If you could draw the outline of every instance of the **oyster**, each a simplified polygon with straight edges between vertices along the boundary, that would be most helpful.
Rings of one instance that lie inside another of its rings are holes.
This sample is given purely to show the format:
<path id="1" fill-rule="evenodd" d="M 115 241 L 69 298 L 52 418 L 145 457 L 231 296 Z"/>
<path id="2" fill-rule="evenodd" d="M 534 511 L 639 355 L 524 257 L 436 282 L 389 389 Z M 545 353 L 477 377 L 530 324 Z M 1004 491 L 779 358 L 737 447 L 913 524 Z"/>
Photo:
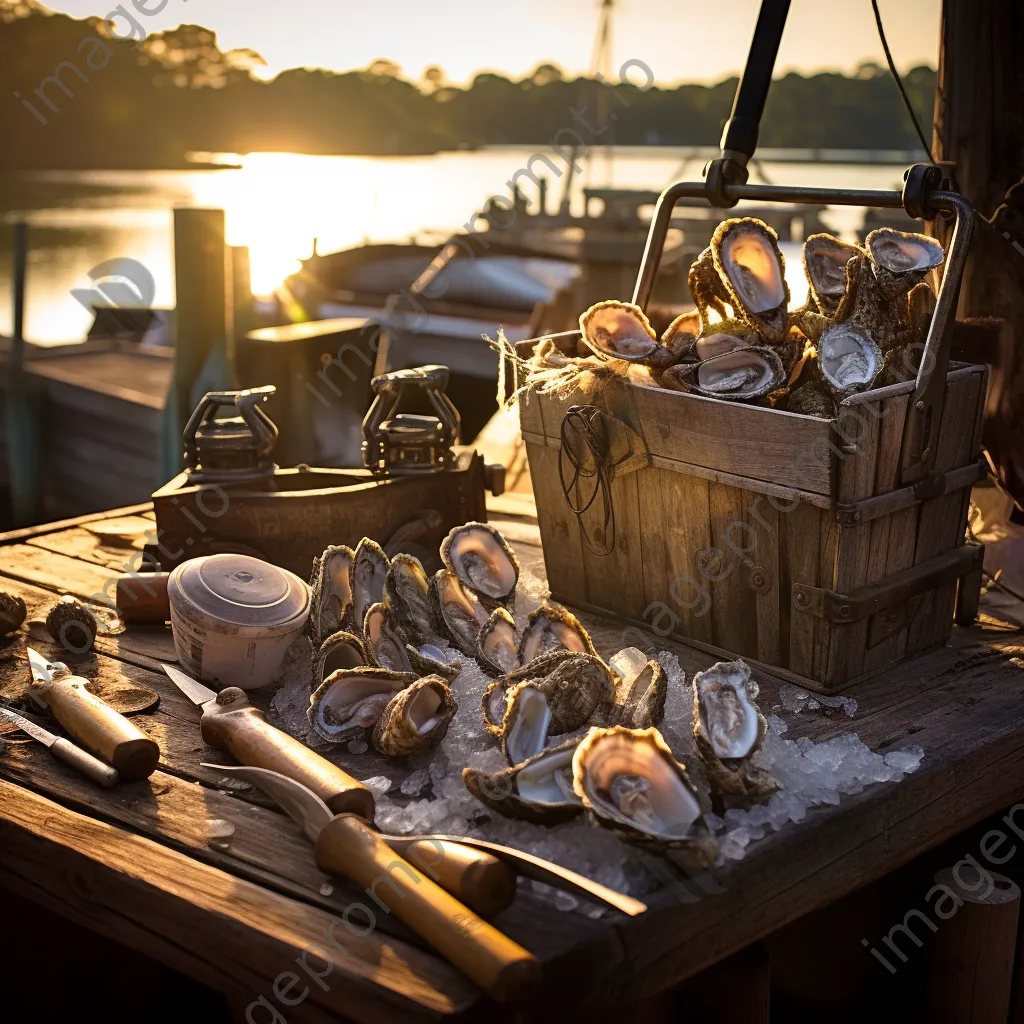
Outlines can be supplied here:
<path id="1" fill-rule="evenodd" d="M 380 753 L 390 757 L 406 756 L 433 746 L 442 740 L 457 709 L 457 703 L 446 681 L 439 676 L 427 676 L 412 683 L 395 695 L 387 705 L 373 730 L 372 745 Z"/>
<path id="2" fill-rule="evenodd" d="M 385 575 L 383 587 L 383 602 L 388 611 L 389 621 L 410 641 L 421 640 L 425 642 L 434 639 L 429 606 L 429 578 L 419 560 L 411 555 L 399 552 L 392 560 Z"/>
<path id="3" fill-rule="evenodd" d="M 518 668 L 492 681 L 483 694 L 482 701 L 483 716 L 487 729 L 495 735 L 500 735 L 502 721 L 506 708 L 506 693 L 518 682 L 542 679 L 563 663 L 574 657 L 574 653 L 563 648 L 541 654 L 527 665 Z"/>
<path id="4" fill-rule="evenodd" d="M 790 296 L 784 273 L 784 259 L 778 245 L 776 233 L 763 222 L 754 218 L 733 218 L 722 222 L 713 235 L 711 246 L 714 265 L 726 289 L 733 314 L 749 323 L 770 343 L 782 342 L 788 330 L 787 308 Z"/>
<path id="5" fill-rule="evenodd" d="M 506 708 L 500 732 L 501 749 L 511 765 L 519 764 L 536 755 L 545 748 L 552 719 L 547 697 L 536 681 L 524 681 L 513 686 L 506 695 Z"/>
<path id="6" fill-rule="evenodd" d="M 494 611 L 481 629 L 478 637 L 476 658 L 484 669 L 499 674 L 509 673 L 519 665 L 518 646 L 520 640 L 513 617 L 503 606 Z"/>
<path id="7" fill-rule="evenodd" d="M 675 848 L 692 867 L 706 867 L 714 861 L 718 846 L 702 818 L 701 807 L 684 767 L 676 761 L 661 735 L 656 729 L 635 730 L 613 727 L 591 729 L 579 744 L 573 758 L 574 790 L 581 799 L 596 824 L 619 831 L 629 841 L 658 848 Z"/>
<path id="8" fill-rule="evenodd" d="M 314 658 L 313 674 L 314 686 L 318 686 L 337 669 L 349 669 L 367 665 L 367 656 L 363 643 L 356 635 L 346 631 L 337 631 L 326 639 L 316 651 Z"/>
<path id="9" fill-rule="evenodd" d="M 455 573 L 447 569 L 440 569 L 431 580 L 430 595 L 432 616 L 440 631 L 454 642 L 455 646 L 466 655 L 475 658 L 477 639 L 481 629 L 489 619 L 489 612 L 473 591 L 462 585 Z"/>
<path id="10" fill-rule="evenodd" d="M 98 628 L 96 619 L 88 607 L 72 595 L 64 595 L 50 609 L 45 620 L 45 627 L 50 636 L 67 651 L 76 655 L 83 655 L 92 649 Z"/>
<path id="11" fill-rule="evenodd" d="M 752 400 L 763 396 L 783 385 L 788 377 L 777 351 L 767 347 L 747 347 L 719 353 L 696 363 L 680 364 L 671 367 L 662 374 L 662 384 L 675 390 L 694 392 L 703 396 L 728 400 Z"/>
<path id="12" fill-rule="evenodd" d="M 700 755 L 705 764 L 712 790 L 720 795 L 759 798 L 778 790 L 778 782 L 751 762 L 751 757 L 761 746 L 767 731 L 767 722 L 755 704 L 757 689 L 750 679 L 750 669 L 743 661 L 717 663 L 694 677 L 694 735 Z"/>
<path id="13" fill-rule="evenodd" d="M 352 599 L 352 613 L 353 621 L 361 626 L 371 605 L 383 601 L 385 579 L 390 563 L 388 557 L 378 543 L 365 536 L 359 543 L 353 554 L 350 572 L 350 584 Z"/>
<path id="14" fill-rule="evenodd" d="M 643 729 L 659 724 L 664 716 L 667 693 L 667 681 L 661 666 L 657 660 L 649 659 L 644 652 L 631 646 L 620 651 L 609 660 L 615 687 L 615 699 L 608 716 L 609 724 L 624 726 L 631 729 Z"/>
<path id="15" fill-rule="evenodd" d="M 459 675 L 462 665 L 458 655 L 449 648 L 430 643 L 422 644 L 418 646 L 407 643 L 405 647 L 406 652 L 413 669 L 422 675 L 438 675 L 451 682 Z"/>
<path id="16" fill-rule="evenodd" d="M 385 669 L 402 672 L 412 671 L 412 664 L 404 642 L 395 631 L 391 623 L 387 608 L 381 601 L 368 607 L 364 620 L 363 631 L 366 651 L 373 664 Z"/>
<path id="17" fill-rule="evenodd" d="M 470 589 L 493 608 L 496 602 L 509 606 L 513 604 L 521 566 L 514 552 L 500 532 L 486 523 L 470 522 L 453 529 L 442 543 L 440 550 L 441 559 L 447 568 L 457 576 L 462 584 Z"/>
<path id="18" fill-rule="evenodd" d="M 906 293 L 915 285 L 922 280 L 929 271 L 942 265 L 946 256 L 941 246 L 934 238 L 921 234 L 900 231 L 890 228 L 880 228 L 871 232 L 865 239 L 865 246 L 870 255 L 875 278 L 883 295 L 889 300 Z"/>
<path id="19" fill-rule="evenodd" d="M 596 654 L 590 635 L 576 617 L 567 608 L 553 601 L 544 601 L 529 614 L 527 627 L 522 635 L 519 647 L 519 662 L 525 666 L 539 655 L 560 648 L 583 653 Z"/>
<path id="20" fill-rule="evenodd" d="M 724 320 L 732 315 L 728 307 L 729 294 L 716 266 L 711 246 L 702 251 L 691 267 L 688 274 L 688 286 L 703 328 L 707 331 L 709 323 L 708 311 L 713 309 Z"/>
<path id="21" fill-rule="evenodd" d="M 580 738 L 572 738 L 556 746 L 547 748 L 519 764 L 500 772 L 489 773 L 470 768 L 463 769 L 463 782 L 471 794 L 487 806 L 505 816 L 544 825 L 556 825 L 579 815 L 583 809 L 583 803 L 573 790 L 572 759 Z"/>
<path id="22" fill-rule="evenodd" d="M 18 630 L 27 616 L 27 609 L 23 599 L 0 592 L 0 636 L 5 636 Z"/>
<path id="23" fill-rule="evenodd" d="M 634 362 L 648 360 L 659 350 L 660 343 L 645 313 L 635 304 L 611 300 L 597 303 L 589 308 L 579 319 L 583 342 L 598 356 Z"/>
<path id="24" fill-rule="evenodd" d="M 843 241 L 825 232 L 808 236 L 803 246 L 803 260 L 805 275 L 809 285 L 809 294 L 816 311 L 829 317 L 835 317 L 847 289 L 847 266 L 854 257 L 863 255 L 864 251 L 859 246 Z"/>
<path id="25" fill-rule="evenodd" d="M 696 341 L 694 347 L 694 352 L 698 360 L 704 360 L 728 352 L 761 345 L 763 340 L 756 331 L 735 321 L 712 324 Z"/>
<path id="26" fill-rule="evenodd" d="M 934 313 L 937 300 L 928 283 L 920 282 L 911 289 L 907 296 L 906 320 L 909 330 L 908 341 L 923 344 L 926 338 Z"/>
<path id="27" fill-rule="evenodd" d="M 671 355 L 674 362 L 686 357 L 692 353 L 696 342 L 702 332 L 703 326 L 699 311 L 695 309 L 686 312 L 676 317 L 669 325 L 663 334 L 661 339 L 662 347 Z"/>
<path id="28" fill-rule="evenodd" d="M 325 639 L 340 630 L 349 622 L 352 604 L 351 571 L 354 551 L 345 545 L 329 546 L 319 557 L 314 559 L 310 582 L 312 591 L 310 623 L 310 634 L 314 648 L 319 647 Z"/>
<path id="29" fill-rule="evenodd" d="M 363 667 L 351 669 L 340 669 L 328 676 L 312 695 L 307 716 L 312 727 L 324 740 L 338 744 L 368 735 L 393 697 L 418 678 L 412 673 L 399 673 L 381 668 Z"/>
<path id="30" fill-rule="evenodd" d="M 790 394 L 785 408 L 791 412 L 827 419 L 834 419 L 837 415 L 837 409 L 835 401 L 831 395 L 827 393 L 819 382 L 808 382 L 794 389 Z"/>
<path id="31" fill-rule="evenodd" d="M 846 395 L 871 388 L 884 363 L 882 352 L 869 335 L 847 323 L 840 323 L 827 328 L 822 334 L 818 342 L 818 363 L 824 380 L 838 395 Z"/>

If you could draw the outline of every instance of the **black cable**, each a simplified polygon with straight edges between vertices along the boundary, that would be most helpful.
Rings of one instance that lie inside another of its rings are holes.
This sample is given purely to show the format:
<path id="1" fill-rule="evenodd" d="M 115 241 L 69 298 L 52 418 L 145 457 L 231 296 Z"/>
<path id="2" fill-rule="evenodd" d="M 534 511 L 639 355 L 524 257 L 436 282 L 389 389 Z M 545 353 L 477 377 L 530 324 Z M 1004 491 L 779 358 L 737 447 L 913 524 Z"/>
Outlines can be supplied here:
<path id="1" fill-rule="evenodd" d="M 871 0 L 872 7 L 880 40 L 883 48 L 890 72 L 898 88 L 922 146 L 932 163 L 936 163 L 929 144 L 926 140 L 921 127 L 904 86 L 895 66 L 886 38 L 877 0 Z"/>
<path id="2" fill-rule="evenodd" d="M 601 556 L 610 554 L 615 545 L 615 519 L 611 493 L 612 468 L 609 464 L 605 444 L 593 424 L 599 413 L 598 408 L 591 406 L 572 406 L 565 414 L 561 428 L 561 449 L 559 457 L 559 474 L 564 497 L 568 506 L 579 521 L 583 540 L 589 550 Z M 583 521 L 584 514 L 591 508 L 599 494 L 602 499 L 600 534 L 603 544 L 596 544 L 589 535 Z M 593 478 L 594 484 L 590 498 L 584 502 L 580 493 L 583 478 Z M 567 459 L 574 473 L 567 483 L 563 462 Z M 575 440 L 581 441 L 586 449 L 586 453 L 577 453 Z M 584 463 L 585 454 L 589 454 L 594 466 L 588 468 Z"/>

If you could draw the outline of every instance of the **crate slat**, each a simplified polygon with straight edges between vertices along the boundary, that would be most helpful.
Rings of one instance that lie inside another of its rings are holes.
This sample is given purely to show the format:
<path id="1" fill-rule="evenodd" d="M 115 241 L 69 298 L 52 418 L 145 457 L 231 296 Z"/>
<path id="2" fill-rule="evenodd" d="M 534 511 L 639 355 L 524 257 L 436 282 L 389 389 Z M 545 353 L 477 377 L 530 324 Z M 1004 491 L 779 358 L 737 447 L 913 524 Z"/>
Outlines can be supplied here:
<path id="1" fill-rule="evenodd" d="M 745 657 L 757 657 L 757 609 L 755 592 L 747 585 L 743 551 L 749 546 L 746 527 L 745 491 L 713 482 L 709 487 L 709 512 L 712 546 L 716 551 L 720 566 L 709 569 L 713 596 L 712 609 L 712 644 Z"/>

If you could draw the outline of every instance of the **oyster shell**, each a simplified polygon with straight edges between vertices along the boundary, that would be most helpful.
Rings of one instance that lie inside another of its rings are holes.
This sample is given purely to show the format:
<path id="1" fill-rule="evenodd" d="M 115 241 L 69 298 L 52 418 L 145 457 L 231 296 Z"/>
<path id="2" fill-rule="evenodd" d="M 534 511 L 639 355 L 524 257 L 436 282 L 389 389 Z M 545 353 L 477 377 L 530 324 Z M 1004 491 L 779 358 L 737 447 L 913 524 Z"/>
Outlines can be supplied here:
<path id="1" fill-rule="evenodd" d="M 767 731 L 767 722 L 755 703 L 757 689 L 750 679 L 750 669 L 743 661 L 717 663 L 695 676 L 693 681 L 694 721 L 693 730 L 699 754 L 704 762 L 713 791 L 721 795 L 756 798 L 767 796 L 778 789 L 778 782 L 751 762 L 751 758 L 761 746 Z"/>
<path id="2" fill-rule="evenodd" d="M 75 655 L 83 655 L 93 648 L 98 626 L 96 619 L 88 607 L 72 595 L 63 595 L 50 609 L 45 620 L 46 629 L 50 636 L 66 650 Z"/>
<path id="3" fill-rule="evenodd" d="M 329 742 L 337 744 L 368 735 L 395 694 L 417 680 L 415 674 L 394 672 L 383 668 L 362 667 L 351 669 L 340 669 L 328 676 L 312 695 L 307 715 L 309 722 L 318 735 Z"/>
<path id="4" fill-rule="evenodd" d="M 489 612 L 474 592 L 463 586 L 456 574 L 449 569 L 440 569 L 431 580 L 430 595 L 432 616 L 440 632 L 450 639 L 461 652 L 475 658 L 477 641 L 481 628 L 488 622 Z"/>
<path id="5" fill-rule="evenodd" d="M 359 543 L 354 552 L 350 572 L 350 584 L 352 599 L 352 613 L 353 621 L 361 626 L 371 605 L 382 602 L 384 594 L 384 583 L 390 563 L 388 557 L 378 543 L 365 536 Z"/>
<path id="6" fill-rule="evenodd" d="M 439 676 L 430 675 L 413 682 L 394 696 L 387 705 L 373 730 L 372 744 L 379 753 L 391 757 L 406 756 L 434 746 L 444 738 L 449 725 L 457 710 L 457 703 L 446 681 Z"/>
<path id="7" fill-rule="evenodd" d="M 711 248 L 715 267 L 725 287 L 735 316 L 744 319 L 770 343 L 782 342 L 788 329 L 787 309 L 790 296 L 784 273 L 784 259 L 778 244 L 776 233 L 763 222 L 754 218 L 735 218 L 722 221 L 712 237 Z"/>
<path id="8" fill-rule="evenodd" d="M 339 631 L 350 622 L 352 601 L 351 574 L 353 550 L 344 544 L 327 547 L 319 557 L 314 559 L 310 582 L 312 593 L 311 601 L 310 634 L 314 648 L 319 647 L 326 638 Z"/>
<path id="9" fill-rule="evenodd" d="M 723 320 L 732 316 L 726 303 L 730 301 L 728 291 L 716 267 L 712 249 L 709 245 L 692 264 L 688 274 L 688 286 L 704 330 L 708 330 L 709 322 L 708 311 L 714 309 Z"/>
<path id="10" fill-rule="evenodd" d="M 906 293 L 915 285 L 922 280 L 929 271 L 942 265 L 946 256 L 941 246 L 933 237 L 884 227 L 873 231 L 865 238 L 865 247 L 870 255 L 875 278 L 883 295 L 890 300 Z"/>
<path id="11" fill-rule="evenodd" d="M 763 338 L 752 328 L 734 321 L 712 324 L 694 343 L 694 353 L 698 360 L 705 360 L 727 352 L 763 345 Z"/>
<path id="12" fill-rule="evenodd" d="M 514 685 L 506 694 L 506 708 L 500 732 L 501 751 L 512 765 L 519 764 L 541 752 L 545 748 L 552 721 L 551 712 L 546 695 L 537 682 L 525 681 Z"/>
<path id="13" fill-rule="evenodd" d="M 598 356 L 629 361 L 645 361 L 653 357 L 661 345 L 645 313 L 637 305 L 611 300 L 592 305 L 580 318 L 580 328 L 584 343 Z"/>
<path id="14" fill-rule="evenodd" d="M 27 616 L 27 610 L 24 600 L 19 597 L 0 592 L 0 636 L 5 636 L 18 630 Z"/>
<path id="15" fill-rule="evenodd" d="M 485 670 L 499 674 L 505 674 L 519 666 L 518 648 L 520 640 L 513 617 L 504 607 L 498 607 L 491 615 L 479 632 L 477 647 L 477 660 Z"/>
<path id="16" fill-rule="evenodd" d="M 837 415 L 837 409 L 835 401 L 818 382 L 808 382 L 793 390 L 790 394 L 785 408 L 791 412 L 827 419 L 834 419 Z"/>
<path id="17" fill-rule="evenodd" d="M 514 603 L 516 586 L 521 568 L 515 553 L 500 532 L 486 523 L 470 522 L 453 529 L 442 542 L 440 553 L 444 565 L 459 578 L 460 582 L 493 607 L 496 602 L 508 606 Z"/>
<path id="18" fill-rule="evenodd" d="M 413 669 L 422 675 L 438 675 L 451 682 L 461 673 L 462 664 L 457 654 L 449 648 L 430 643 L 422 644 L 418 646 L 407 643 L 405 649 Z"/>
<path id="19" fill-rule="evenodd" d="M 520 682 L 542 679 L 560 665 L 573 657 L 574 653 L 563 648 L 541 654 L 527 665 L 519 667 L 491 682 L 482 696 L 482 708 L 485 725 L 492 734 L 500 737 L 502 721 L 506 710 L 506 693 L 516 684 Z"/>
<path id="20" fill-rule="evenodd" d="M 661 340 L 662 347 L 672 356 L 672 362 L 678 361 L 692 353 L 696 342 L 702 332 L 703 328 L 699 310 L 694 309 L 679 315 L 671 322 L 663 334 Z"/>
<path id="21" fill-rule="evenodd" d="M 519 647 L 519 662 L 525 666 L 539 655 L 561 647 L 571 651 L 592 654 L 596 653 L 592 640 L 584 627 L 569 610 L 557 602 L 545 601 L 530 613 L 527 626 L 522 635 Z"/>
<path id="22" fill-rule="evenodd" d="M 632 729 L 643 729 L 659 724 L 664 716 L 667 693 L 667 681 L 661 666 L 657 660 L 649 659 L 644 652 L 634 647 L 629 647 L 618 652 L 609 661 L 615 687 L 615 697 L 608 719 L 610 725 L 620 725 Z"/>
<path id="23" fill-rule="evenodd" d="M 425 642 L 435 639 L 431 621 L 429 601 L 429 578 L 418 558 L 405 553 L 399 553 L 392 559 L 385 575 L 383 587 L 383 602 L 388 611 L 389 620 L 407 640 Z"/>
<path id="24" fill-rule="evenodd" d="M 349 669 L 368 665 L 367 655 L 362 641 L 355 634 L 341 630 L 328 637 L 318 648 L 314 657 L 313 675 L 314 686 L 318 686 L 330 675 L 339 669 Z"/>
<path id="25" fill-rule="evenodd" d="M 390 621 L 388 610 L 381 601 L 370 606 L 364 619 L 363 632 L 366 650 L 371 662 L 376 666 L 394 671 L 409 672 L 413 667 L 404 642 L 394 629 Z"/>
<path id="26" fill-rule="evenodd" d="M 489 773 L 470 768 L 463 769 L 463 782 L 472 795 L 490 808 L 507 817 L 547 825 L 556 825 L 579 815 L 583 810 L 583 803 L 573 790 L 572 759 L 580 738 L 572 738 L 556 746 L 547 748 L 521 763 L 500 772 Z"/>
<path id="27" fill-rule="evenodd" d="M 675 848 L 692 867 L 706 867 L 714 861 L 718 846 L 703 820 L 699 801 L 683 765 L 676 761 L 661 735 L 656 729 L 635 730 L 613 727 L 591 729 L 579 744 L 573 758 L 574 790 L 581 799 L 595 823 L 620 832 L 627 840 L 656 848 Z"/>
<path id="28" fill-rule="evenodd" d="M 805 274 L 809 285 L 809 294 L 816 311 L 829 317 L 835 317 L 847 289 L 847 266 L 852 259 L 865 253 L 860 246 L 846 242 L 825 232 L 808 236 L 803 246 L 803 262 Z"/>
<path id="29" fill-rule="evenodd" d="M 833 324 L 823 332 L 818 342 L 818 364 L 825 382 L 839 395 L 846 395 L 871 388 L 884 363 L 882 352 L 869 335 L 848 323 Z"/>
<path id="30" fill-rule="evenodd" d="M 703 396 L 727 400 L 753 400 L 774 391 L 785 383 L 787 375 L 779 355 L 774 349 L 766 347 L 745 347 L 711 356 L 696 363 L 680 364 L 671 367 L 662 374 L 662 384 L 678 391 L 694 392 Z"/>

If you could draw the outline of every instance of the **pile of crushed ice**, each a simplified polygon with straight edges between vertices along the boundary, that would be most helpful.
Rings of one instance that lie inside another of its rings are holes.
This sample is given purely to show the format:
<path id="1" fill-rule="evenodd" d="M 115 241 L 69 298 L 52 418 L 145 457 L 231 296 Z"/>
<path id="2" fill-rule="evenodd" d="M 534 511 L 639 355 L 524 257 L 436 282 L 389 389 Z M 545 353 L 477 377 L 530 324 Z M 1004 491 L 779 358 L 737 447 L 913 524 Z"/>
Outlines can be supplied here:
<path id="1" fill-rule="evenodd" d="M 438 748 L 412 760 L 413 771 L 399 786 L 380 774 L 361 779 L 376 793 L 376 825 L 385 833 L 442 833 L 470 835 L 515 847 L 560 864 L 618 890 L 639 895 L 657 886 L 664 875 L 652 863 L 653 857 L 619 840 L 613 832 L 587 825 L 585 817 L 552 828 L 504 818 L 474 800 L 460 778 L 464 766 L 495 772 L 508 767 L 492 735 L 486 731 L 481 712 L 481 697 L 490 680 L 471 659 L 466 659 L 453 687 L 460 707 Z M 805 737 L 795 741 L 784 739 L 788 727 L 777 714 L 768 714 L 769 732 L 755 760 L 778 780 L 783 787 L 766 802 L 744 810 L 728 810 L 722 818 L 712 814 L 706 802 L 706 821 L 717 834 L 720 850 L 718 864 L 742 858 L 749 844 L 789 823 L 802 821 L 811 807 L 838 803 L 843 795 L 858 793 L 869 784 L 898 781 L 918 767 L 924 754 L 920 747 L 892 751 L 883 756 L 868 749 L 852 731 L 818 744 Z M 685 764 L 699 793 L 707 794 L 707 782 L 693 739 L 692 691 L 675 655 L 663 653 L 658 657 L 667 675 L 669 697 L 660 730 L 677 758 Z M 310 677 L 295 663 L 273 702 L 278 724 L 339 762 L 347 771 L 359 776 L 358 754 L 365 744 L 325 750 L 310 737 L 305 714 L 309 691 L 300 682 Z M 856 702 L 848 698 L 829 698 L 781 688 L 781 710 L 798 714 L 813 703 L 855 714 Z M 546 887 L 532 883 L 564 909 L 573 909 L 578 901 L 565 893 L 546 893 Z"/>

